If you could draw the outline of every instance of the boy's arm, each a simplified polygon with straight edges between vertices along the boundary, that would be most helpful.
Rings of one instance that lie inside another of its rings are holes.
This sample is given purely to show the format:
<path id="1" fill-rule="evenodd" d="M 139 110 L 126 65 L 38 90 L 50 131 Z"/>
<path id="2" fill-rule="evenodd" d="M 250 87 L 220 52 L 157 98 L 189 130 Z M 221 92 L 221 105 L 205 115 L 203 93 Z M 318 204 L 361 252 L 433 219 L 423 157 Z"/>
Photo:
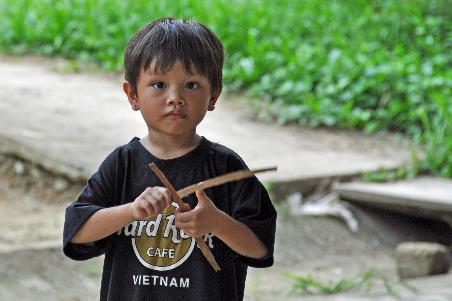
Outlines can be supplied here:
<path id="1" fill-rule="evenodd" d="M 209 232 L 216 236 L 237 253 L 243 256 L 251 258 L 258 259 L 265 257 L 268 253 L 267 248 L 249 228 L 244 224 L 236 220 L 224 212 L 218 209 L 207 196 L 203 190 L 196 191 L 196 195 L 198 199 L 198 205 L 191 211 L 184 212 L 176 211 L 176 226 L 184 230 L 184 232 L 193 237 L 199 237 Z"/>
<path id="2" fill-rule="evenodd" d="M 133 221 L 158 214 L 171 204 L 172 200 L 168 190 L 163 187 L 149 187 L 133 202 L 117 206 L 101 209 L 95 212 L 83 225 L 71 240 L 71 243 L 79 244 L 93 242 L 105 238 Z"/>
<path id="3" fill-rule="evenodd" d="M 222 211 L 220 211 L 219 219 L 217 219 L 215 228 L 211 233 L 215 235 L 233 250 L 240 255 L 256 259 L 264 258 L 269 252 L 265 246 L 250 229 L 244 224 L 234 219 L 230 216 Z"/>
<path id="4" fill-rule="evenodd" d="M 131 203 L 108 208 L 101 209 L 97 211 L 87 220 L 76 234 L 71 240 L 71 243 L 80 244 L 93 242 L 105 238 L 133 221 L 130 207 Z"/>

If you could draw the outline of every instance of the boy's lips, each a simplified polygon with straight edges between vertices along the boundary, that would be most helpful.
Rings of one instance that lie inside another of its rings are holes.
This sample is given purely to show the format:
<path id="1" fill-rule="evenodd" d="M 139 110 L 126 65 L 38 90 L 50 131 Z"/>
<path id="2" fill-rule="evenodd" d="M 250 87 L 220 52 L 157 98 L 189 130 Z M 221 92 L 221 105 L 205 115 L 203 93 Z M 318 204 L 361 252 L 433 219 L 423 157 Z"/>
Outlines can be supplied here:
<path id="1" fill-rule="evenodd" d="M 164 115 L 167 117 L 182 118 L 186 117 L 186 114 L 181 111 L 174 110 Z"/>

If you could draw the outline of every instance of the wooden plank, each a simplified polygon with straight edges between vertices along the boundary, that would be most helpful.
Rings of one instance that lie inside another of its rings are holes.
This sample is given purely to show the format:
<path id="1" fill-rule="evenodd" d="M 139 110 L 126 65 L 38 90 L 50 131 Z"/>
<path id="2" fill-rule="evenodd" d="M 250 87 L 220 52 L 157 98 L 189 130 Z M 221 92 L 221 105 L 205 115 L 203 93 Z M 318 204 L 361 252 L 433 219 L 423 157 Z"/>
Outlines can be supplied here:
<path id="1" fill-rule="evenodd" d="M 355 203 L 367 205 L 411 215 L 430 218 L 439 219 L 452 224 L 452 180 L 439 178 L 420 177 L 413 179 L 388 183 L 348 183 L 335 185 L 334 190 L 338 194 L 341 199 Z"/>

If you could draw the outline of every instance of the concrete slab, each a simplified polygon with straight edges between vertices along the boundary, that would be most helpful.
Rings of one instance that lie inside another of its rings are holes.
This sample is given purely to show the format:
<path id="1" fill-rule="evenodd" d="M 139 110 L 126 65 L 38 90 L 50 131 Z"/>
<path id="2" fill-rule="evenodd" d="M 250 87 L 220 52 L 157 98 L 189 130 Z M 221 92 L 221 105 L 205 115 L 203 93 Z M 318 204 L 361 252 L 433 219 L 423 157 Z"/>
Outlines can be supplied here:
<path id="1" fill-rule="evenodd" d="M 63 173 L 73 179 L 85 179 L 97 168 L 103 158 L 117 146 L 127 143 L 132 137 L 145 135 L 146 128 L 140 114 L 131 110 L 121 87 L 121 76 L 98 74 L 64 74 L 58 71 L 58 61 L 39 58 L 22 58 L 0 57 L 0 151 L 14 154 L 39 163 L 56 172 Z M 292 183 L 302 180 L 354 175 L 363 172 L 373 171 L 383 167 L 391 170 L 410 160 L 411 147 L 398 137 L 368 135 L 352 132 L 324 130 L 316 130 L 251 121 L 244 114 L 245 110 L 237 102 L 221 99 L 215 111 L 209 112 L 198 131 L 209 139 L 226 145 L 238 152 L 251 168 L 278 165 L 278 172 L 261 176 L 261 180 L 276 183 Z"/>
<path id="2" fill-rule="evenodd" d="M 389 183 L 348 183 L 336 185 L 334 189 L 339 195 L 341 199 L 347 200 L 353 202 L 375 206 L 386 209 L 395 210 L 404 213 L 424 217 L 439 219 L 452 224 L 452 180 L 448 179 L 427 177 L 419 177 L 411 179 Z"/>

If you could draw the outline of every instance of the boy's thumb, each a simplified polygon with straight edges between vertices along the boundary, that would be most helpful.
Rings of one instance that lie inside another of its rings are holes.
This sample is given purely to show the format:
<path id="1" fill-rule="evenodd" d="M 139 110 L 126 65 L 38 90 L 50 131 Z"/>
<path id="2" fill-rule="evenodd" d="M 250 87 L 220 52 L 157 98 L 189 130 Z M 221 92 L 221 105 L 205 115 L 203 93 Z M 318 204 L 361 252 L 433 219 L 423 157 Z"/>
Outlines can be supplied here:
<path id="1" fill-rule="evenodd" d="M 207 202 L 209 200 L 208 197 L 204 191 L 205 190 L 196 190 L 196 194 L 198 201 L 198 202 L 203 203 Z"/>

